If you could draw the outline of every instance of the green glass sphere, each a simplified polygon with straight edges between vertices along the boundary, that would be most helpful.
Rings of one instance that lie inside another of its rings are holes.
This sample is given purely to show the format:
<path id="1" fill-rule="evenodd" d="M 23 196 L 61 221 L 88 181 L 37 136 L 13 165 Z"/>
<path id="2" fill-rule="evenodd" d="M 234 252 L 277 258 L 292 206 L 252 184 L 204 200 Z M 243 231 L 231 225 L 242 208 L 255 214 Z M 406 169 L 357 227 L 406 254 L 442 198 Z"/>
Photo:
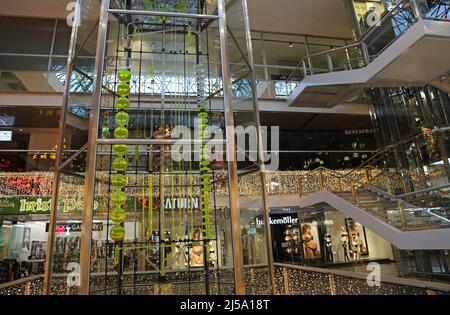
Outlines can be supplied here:
<path id="1" fill-rule="evenodd" d="M 127 154 L 128 150 L 128 146 L 123 144 L 118 144 L 113 146 L 113 152 L 118 156 L 123 156 Z"/>
<path id="2" fill-rule="evenodd" d="M 131 78 L 131 73 L 129 69 L 121 69 L 118 73 L 118 77 L 121 82 L 129 82 Z"/>
<path id="3" fill-rule="evenodd" d="M 118 92 L 119 96 L 124 97 L 128 96 L 130 92 L 130 86 L 126 83 L 121 82 L 117 87 L 117 94 Z"/>
<path id="4" fill-rule="evenodd" d="M 125 236 L 125 230 L 122 226 L 116 225 L 110 230 L 110 236 L 113 241 L 118 242 L 123 240 Z"/>
<path id="5" fill-rule="evenodd" d="M 116 107 L 120 110 L 127 110 L 129 107 L 130 103 L 128 98 L 124 97 L 120 97 L 117 101 L 116 103 Z"/>
<path id="6" fill-rule="evenodd" d="M 123 126 L 127 124 L 128 124 L 129 120 L 129 116 L 126 112 L 122 111 L 119 111 L 115 116 L 115 121 L 118 125 Z"/>
<path id="7" fill-rule="evenodd" d="M 114 188 L 120 189 L 126 186 L 128 182 L 126 176 L 122 174 L 115 174 L 112 178 L 112 184 Z"/>
<path id="8" fill-rule="evenodd" d="M 112 210 L 110 214 L 110 218 L 115 224 L 119 224 L 124 222 L 126 219 L 126 211 L 121 208 L 117 208 L 113 210 Z"/>
<path id="9" fill-rule="evenodd" d="M 119 171 L 124 171 L 127 169 L 128 165 L 128 163 L 126 159 L 122 157 L 118 157 L 113 160 L 113 164 L 112 165 L 114 170 Z"/>
<path id="10" fill-rule="evenodd" d="M 121 206 L 121 205 L 125 204 L 127 198 L 125 194 L 121 191 L 117 191 L 113 193 L 112 192 L 111 199 L 112 203 L 117 206 Z"/>
<path id="11" fill-rule="evenodd" d="M 128 138 L 128 133 L 129 133 L 127 129 L 123 127 L 119 127 L 114 130 L 114 137 L 117 139 L 124 139 Z"/>

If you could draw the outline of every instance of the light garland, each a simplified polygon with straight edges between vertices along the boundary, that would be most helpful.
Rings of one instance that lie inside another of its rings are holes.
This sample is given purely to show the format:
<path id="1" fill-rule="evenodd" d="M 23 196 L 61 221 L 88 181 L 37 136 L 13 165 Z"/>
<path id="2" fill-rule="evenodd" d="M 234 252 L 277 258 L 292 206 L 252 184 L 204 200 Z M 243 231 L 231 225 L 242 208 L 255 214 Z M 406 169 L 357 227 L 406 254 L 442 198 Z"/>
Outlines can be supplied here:
<path id="1" fill-rule="evenodd" d="M 202 231 L 206 244 L 206 260 L 208 263 L 209 259 L 210 245 L 209 240 L 213 238 L 213 216 L 210 201 L 211 182 L 210 153 L 206 145 L 202 143 L 200 151 L 200 182 L 202 220 L 203 218 L 202 227 Z M 197 115 L 199 124 L 200 140 L 209 140 L 208 126 L 207 99 L 205 92 L 205 85 L 207 74 L 207 70 L 204 64 L 199 64 L 196 66 L 197 84 L 197 91 L 198 113 Z"/>

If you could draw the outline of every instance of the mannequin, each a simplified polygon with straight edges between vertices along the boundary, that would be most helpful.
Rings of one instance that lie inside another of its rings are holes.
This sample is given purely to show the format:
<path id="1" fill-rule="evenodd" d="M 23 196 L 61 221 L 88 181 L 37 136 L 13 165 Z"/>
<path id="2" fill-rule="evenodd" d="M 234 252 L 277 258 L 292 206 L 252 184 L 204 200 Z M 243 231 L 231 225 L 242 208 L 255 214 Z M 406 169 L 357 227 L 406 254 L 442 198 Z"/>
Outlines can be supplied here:
<path id="1" fill-rule="evenodd" d="M 348 248 L 349 242 L 348 238 L 348 234 L 344 227 L 341 227 L 341 237 L 340 235 L 341 240 L 341 244 L 343 248 L 344 256 L 344 260 L 346 261 L 350 261 L 350 258 Z"/>
<path id="2" fill-rule="evenodd" d="M 326 255 L 326 261 L 329 262 L 334 262 L 332 247 L 332 237 L 330 233 L 326 233 L 324 236 L 325 245 Z"/>
<path id="3" fill-rule="evenodd" d="M 352 240 L 352 246 L 353 260 L 355 261 L 359 261 L 360 257 L 360 249 L 361 251 L 360 241 L 358 235 L 353 235 Z"/>

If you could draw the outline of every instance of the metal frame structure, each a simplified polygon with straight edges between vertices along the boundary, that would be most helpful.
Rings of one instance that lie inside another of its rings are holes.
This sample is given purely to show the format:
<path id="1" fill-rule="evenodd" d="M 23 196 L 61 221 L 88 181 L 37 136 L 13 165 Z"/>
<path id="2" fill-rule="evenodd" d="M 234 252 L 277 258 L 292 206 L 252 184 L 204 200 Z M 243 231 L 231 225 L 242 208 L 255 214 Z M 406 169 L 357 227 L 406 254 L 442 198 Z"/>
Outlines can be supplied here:
<path id="1" fill-rule="evenodd" d="M 165 139 L 128 139 L 124 140 L 106 139 L 99 139 L 98 134 L 103 78 L 103 72 L 105 64 L 105 49 L 108 27 L 108 19 L 110 14 L 130 14 L 180 17 L 218 21 L 219 29 L 220 47 L 223 87 L 223 98 L 225 110 L 226 132 L 226 152 L 229 176 L 229 201 L 231 212 L 232 241 L 234 266 L 235 293 L 239 295 L 245 294 L 245 286 L 243 264 L 238 185 L 238 170 L 236 158 L 236 150 L 233 106 L 231 90 L 232 84 L 229 73 L 228 44 L 228 35 L 225 0 L 218 0 L 218 15 L 209 15 L 131 10 L 110 9 L 110 0 L 102 0 L 102 4 L 98 29 L 96 53 L 95 73 L 93 82 L 92 107 L 90 112 L 88 141 L 87 146 L 87 165 L 85 175 L 84 204 L 82 218 L 82 229 L 80 251 L 80 285 L 77 294 L 84 295 L 90 294 L 90 259 L 94 200 L 95 178 L 98 145 L 119 143 L 124 144 L 169 145 L 174 141 Z M 68 97 L 71 89 L 70 84 L 66 84 L 64 94 L 60 127 L 60 133 L 52 198 L 52 203 L 50 219 L 49 235 L 44 282 L 44 294 L 50 294 L 50 289 L 52 260 L 58 204 L 58 192 L 61 172 L 66 163 L 62 163 L 62 147 L 68 103 Z M 271 251 L 270 225 L 266 224 L 265 230 L 268 249 L 268 259 L 270 271 L 270 285 L 273 294 L 275 288 L 275 281 L 273 273 L 273 259 Z M 67 78 L 71 77 L 77 28 L 73 27 L 68 62 Z M 245 26 L 248 54 L 252 54 L 246 0 L 241 0 L 245 13 Z M 268 223 L 269 213 L 265 184 L 264 172 L 261 172 L 264 216 Z M 259 116 L 255 94 L 253 94 L 255 121 L 259 127 Z M 262 143 L 259 137 L 259 166 L 261 171 L 263 166 Z M 251 70 L 254 78 L 253 58 L 250 57 Z M 256 92 L 255 80 L 251 89 Z M 84 152 L 85 146 L 77 153 Z"/>
<path id="2" fill-rule="evenodd" d="M 61 115 L 59 129 L 59 135 L 57 139 L 57 156 L 55 162 L 55 171 L 53 183 L 51 210 L 49 222 L 49 229 L 47 247 L 45 266 L 44 282 L 43 287 L 43 294 L 48 295 L 51 293 L 50 282 L 51 282 L 52 266 L 52 259 L 55 236 L 54 232 L 56 225 L 57 204 L 58 190 L 60 179 L 61 171 L 63 167 L 62 158 L 66 117 L 67 115 L 67 108 L 70 91 L 70 84 L 66 84 L 63 96 L 63 103 L 61 109 Z M 72 66 L 75 55 L 75 45 L 78 28 L 73 26 L 72 30 L 67 63 L 67 77 L 70 78 L 72 71 Z M 79 5 L 79 0 L 76 1 Z"/>

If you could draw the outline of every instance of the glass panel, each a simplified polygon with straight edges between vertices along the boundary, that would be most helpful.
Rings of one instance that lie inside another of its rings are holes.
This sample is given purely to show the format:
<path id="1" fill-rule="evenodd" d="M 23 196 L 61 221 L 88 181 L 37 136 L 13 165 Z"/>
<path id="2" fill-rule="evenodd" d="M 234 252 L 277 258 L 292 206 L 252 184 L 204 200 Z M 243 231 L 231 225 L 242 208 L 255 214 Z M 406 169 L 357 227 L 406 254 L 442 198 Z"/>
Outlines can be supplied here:
<path id="1" fill-rule="evenodd" d="M 32 54 L 38 54 L 49 55 L 51 51 L 51 47 L 53 32 L 55 24 L 55 20 L 49 19 L 39 19 L 3 16 L 0 20 L 0 38 L 2 38 L 2 44 L 0 50 L 1 53 Z"/>
<path id="2" fill-rule="evenodd" d="M 84 173 L 73 172 L 73 168 L 68 168 L 65 172 L 60 175 L 60 183 L 58 191 L 58 203 L 56 216 L 57 216 L 55 231 L 50 231 L 56 234 L 55 235 L 52 259 L 52 276 L 50 286 L 51 294 L 58 295 L 74 295 L 78 292 L 77 288 L 79 285 L 79 272 L 80 250 L 82 209 L 84 193 Z"/>
<path id="3" fill-rule="evenodd" d="M 366 41 L 368 51 L 371 59 L 376 57 L 398 37 L 409 29 L 417 21 L 411 3 L 408 1 L 404 1 L 404 5 L 395 10 L 387 12 L 388 16 Z"/>
<path id="4" fill-rule="evenodd" d="M 130 145 L 123 147 L 126 152 L 120 153 L 117 146 L 99 145 L 97 153 L 96 188 L 95 197 L 99 205 L 98 210 L 94 209 L 94 221 L 103 225 L 103 231 L 92 231 L 92 243 L 95 249 L 91 258 L 91 294 L 231 294 L 233 289 L 233 261 L 231 251 L 231 229 L 228 199 L 228 181 L 225 165 L 221 160 L 220 150 L 214 151 L 208 163 L 204 163 L 205 156 L 199 156 L 199 147 L 190 145 L 184 149 L 192 150 L 184 160 L 175 159 L 172 145 Z M 105 58 L 107 62 L 103 75 L 105 86 L 102 95 L 100 125 L 98 133 L 100 139 L 168 139 L 184 135 L 174 133 L 184 127 L 185 137 L 198 139 L 198 120 L 200 112 L 206 113 L 208 125 L 216 129 L 214 136 L 224 133 L 223 102 L 210 96 L 221 94 L 220 55 L 216 42 L 218 38 L 218 23 L 213 22 L 199 33 L 194 33 L 198 21 L 193 19 L 132 16 L 136 23 L 128 30 L 129 43 L 122 37 L 126 29 L 111 14 Z M 126 183 L 122 185 L 117 181 L 121 174 L 126 177 Z M 127 83 L 130 91 L 124 94 L 121 89 Z M 200 108 L 198 102 L 205 97 L 204 108 Z M 131 49 L 128 55 L 127 44 Z M 123 104 L 125 98 L 128 106 Z"/>
<path id="5" fill-rule="evenodd" d="M 423 18 L 427 19 L 443 21 L 450 21 L 450 4 L 448 0 L 437 0 L 435 1 L 417 1 L 420 10 L 422 14 Z"/>

